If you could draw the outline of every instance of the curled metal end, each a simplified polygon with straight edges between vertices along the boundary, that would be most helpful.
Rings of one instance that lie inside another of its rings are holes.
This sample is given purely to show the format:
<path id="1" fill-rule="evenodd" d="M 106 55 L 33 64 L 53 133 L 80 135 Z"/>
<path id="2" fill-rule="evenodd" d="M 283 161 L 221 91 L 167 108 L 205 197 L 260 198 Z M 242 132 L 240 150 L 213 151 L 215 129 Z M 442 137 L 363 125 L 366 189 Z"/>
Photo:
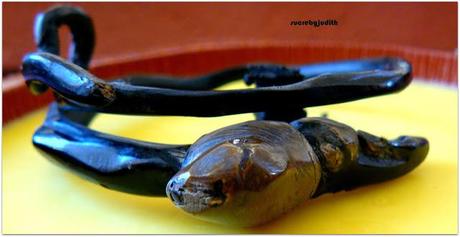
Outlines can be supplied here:
<path id="1" fill-rule="evenodd" d="M 60 55 L 59 48 L 59 34 L 58 29 L 63 25 L 67 25 L 71 31 L 72 37 L 72 41 L 69 52 L 70 61 L 78 65 L 83 68 L 87 69 L 93 53 L 95 42 L 95 35 L 93 23 L 91 19 L 81 8 L 65 5 L 60 5 L 58 6 L 53 6 L 46 11 L 37 15 L 35 19 L 34 32 L 34 37 L 39 51 L 51 53 L 56 55 Z"/>
<path id="2" fill-rule="evenodd" d="M 63 25 L 67 25 L 71 32 L 72 36 L 72 41 L 69 47 L 69 56 L 72 63 L 86 69 L 88 68 L 94 48 L 95 42 L 95 38 L 94 27 L 91 19 L 81 8 L 65 5 L 58 5 L 50 8 L 46 11 L 38 14 L 35 19 L 34 30 L 34 37 L 38 51 L 55 55 L 60 55 L 59 36 L 59 28 Z M 52 63 L 48 63 L 48 66 L 41 65 L 40 68 L 35 67 L 32 72 L 29 63 L 31 55 L 27 55 L 23 60 L 23 65 L 22 70 L 28 75 L 34 74 L 35 77 L 41 79 L 34 79 L 26 78 L 26 83 L 32 94 L 37 95 L 46 92 L 49 86 L 44 74 L 40 71 L 47 68 Z M 36 64 L 38 60 L 34 60 L 32 64 Z"/>
<path id="3" fill-rule="evenodd" d="M 35 94 L 44 93 L 49 86 L 59 95 L 73 101 L 87 105 L 104 106 L 112 102 L 115 98 L 115 92 L 111 85 L 95 77 L 82 68 L 75 64 L 63 60 L 57 56 L 49 53 L 32 53 L 25 56 L 23 59 L 22 73 L 31 92 Z"/>

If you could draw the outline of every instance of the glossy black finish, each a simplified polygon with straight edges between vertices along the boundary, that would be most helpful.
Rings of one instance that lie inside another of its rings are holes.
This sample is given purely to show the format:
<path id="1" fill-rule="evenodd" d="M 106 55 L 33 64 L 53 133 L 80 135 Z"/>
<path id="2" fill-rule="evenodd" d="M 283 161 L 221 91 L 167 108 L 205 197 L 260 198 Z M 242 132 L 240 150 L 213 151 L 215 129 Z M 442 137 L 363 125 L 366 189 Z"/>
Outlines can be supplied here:
<path id="1" fill-rule="evenodd" d="M 213 91 L 181 90 L 148 86 L 135 84 L 130 84 L 134 80 L 106 82 L 96 77 L 77 65 L 69 63 L 55 55 L 47 53 L 32 53 L 25 57 L 23 63 L 23 73 L 26 80 L 30 85 L 34 80 L 49 86 L 65 100 L 70 109 L 75 106 L 88 111 L 138 115 L 170 115 L 193 116 L 217 116 L 241 113 L 286 110 L 297 110 L 307 107 L 351 101 L 368 97 L 396 92 L 405 88 L 411 82 L 411 74 L 410 65 L 404 60 L 393 58 L 385 58 L 362 60 L 363 68 L 371 64 L 373 70 L 369 71 L 349 72 L 355 68 L 345 68 L 343 73 L 322 74 L 308 78 L 304 77 L 299 82 L 291 84 L 278 86 L 268 86 L 251 89 L 220 91 Z M 282 80 L 271 72 L 266 75 L 262 73 L 258 74 L 257 81 Z M 338 68 L 351 63 L 348 61 L 334 63 Z M 265 71 L 270 71 L 273 66 L 265 66 Z M 249 78 L 251 75 L 252 66 L 248 67 Z M 303 72 L 309 74 L 308 69 Z M 219 79 L 218 76 L 210 79 Z"/>
<path id="2" fill-rule="evenodd" d="M 145 142 L 105 134 L 86 128 L 87 124 L 94 114 L 66 112 L 60 111 L 57 104 L 53 103 L 50 107 L 45 123 L 36 131 L 33 137 L 33 144 L 51 160 L 61 165 L 86 179 L 111 189 L 136 194 L 154 196 L 164 196 L 167 182 L 179 169 L 189 145 L 168 145 Z"/>
<path id="3" fill-rule="evenodd" d="M 94 27 L 91 18 L 80 8 L 68 6 L 57 6 L 51 8 L 46 12 L 37 15 L 35 20 L 34 37 L 39 51 L 53 53 L 51 54 L 59 55 L 59 34 L 58 29 L 63 25 L 67 25 L 72 33 L 72 43 L 69 48 L 69 60 L 83 68 L 87 69 L 89 65 L 94 48 L 95 42 L 95 38 Z"/>
<path id="4" fill-rule="evenodd" d="M 164 76 L 125 76 L 108 82 L 91 75 L 87 70 L 94 45 L 94 30 L 91 20 L 82 10 L 71 7 L 56 7 L 37 17 L 35 32 L 39 51 L 24 57 L 22 71 L 27 84 L 33 93 L 41 94 L 49 87 L 55 92 L 57 102 L 51 105 L 45 123 L 34 133 L 33 144 L 49 158 L 87 179 L 108 188 L 130 193 L 153 196 L 164 196 L 166 183 L 179 170 L 190 145 L 171 145 L 143 142 L 109 135 L 86 128 L 97 112 L 142 115 L 216 116 L 254 112 L 259 120 L 275 120 L 288 122 L 305 136 L 319 158 L 322 169 L 320 185 L 315 195 L 349 189 L 362 185 L 378 182 L 397 177 L 410 171 L 423 161 L 428 151 L 428 142 L 423 138 L 403 137 L 390 141 L 355 130 L 345 125 L 323 118 L 305 120 L 305 107 L 333 104 L 396 92 L 405 88 L 411 82 L 411 65 L 399 58 L 380 58 L 286 67 L 272 64 L 246 65 L 186 80 Z M 58 26 L 68 24 L 73 35 L 72 55 L 69 62 L 59 57 Z M 248 84 L 256 83 L 257 88 L 240 90 L 212 91 L 216 87 L 241 78 Z"/>
<path id="5" fill-rule="evenodd" d="M 91 59 L 95 44 L 95 38 L 94 27 L 91 19 L 81 8 L 63 5 L 52 7 L 45 12 L 37 15 L 35 19 L 34 32 L 34 38 L 39 52 L 46 52 L 57 55 L 60 55 L 59 33 L 58 31 L 61 26 L 65 25 L 69 27 L 72 35 L 72 41 L 69 50 L 69 60 L 73 63 L 87 70 Z M 40 94 L 44 92 L 48 89 L 47 85 L 38 81 L 25 81 L 33 94 Z"/>

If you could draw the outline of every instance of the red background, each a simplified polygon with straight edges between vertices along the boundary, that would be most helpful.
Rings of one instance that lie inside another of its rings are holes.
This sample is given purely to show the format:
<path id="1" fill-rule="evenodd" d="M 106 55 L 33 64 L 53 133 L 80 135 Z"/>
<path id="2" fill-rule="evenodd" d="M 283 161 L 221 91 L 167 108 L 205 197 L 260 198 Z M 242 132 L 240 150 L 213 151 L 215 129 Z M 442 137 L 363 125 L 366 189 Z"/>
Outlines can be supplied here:
<path id="1" fill-rule="evenodd" d="M 211 42 L 242 42 L 266 40 L 275 40 L 290 42 L 321 41 L 335 41 L 356 43 L 383 43 L 446 51 L 452 51 L 457 48 L 457 3 L 293 3 L 84 3 L 78 2 L 71 5 L 81 6 L 93 18 L 96 30 L 97 42 L 94 61 L 110 58 L 118 58 L 131 53 Z M 32 33 L 34 15 L 57 3 L 36 3 L 4 2 L 3 7 L 3 73 L 18 71 L 21 58 L 26 53 L 35 49 Z M 332 27 L 294 27 L 289 25 L 291 20 L 336 19 L 340 25 Z"/>

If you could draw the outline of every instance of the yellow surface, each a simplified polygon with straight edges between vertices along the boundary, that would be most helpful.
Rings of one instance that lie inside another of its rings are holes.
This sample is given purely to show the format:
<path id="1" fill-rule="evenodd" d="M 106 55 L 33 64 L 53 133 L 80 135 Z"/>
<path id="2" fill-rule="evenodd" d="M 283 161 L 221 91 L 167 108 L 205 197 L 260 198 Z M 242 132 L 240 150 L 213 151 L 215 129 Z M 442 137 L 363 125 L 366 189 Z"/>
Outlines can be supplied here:
<path id="1" fill-rule="evenodd" d="M 45 110 L 41 110 L 11 123 L 3 128 L 3 233 L 21 233 L 307 233 L 457 233 L 457 144 L 457 89 L 448 88 L 418 83 L 413 83 L 409 88 L 398 94 L 369 99 L 337 105 L 312 108 L 308 110 L 310 116 L 317 116 L 326 111 L 330 118 L 348 124 L 353 127 L 392 139 L 402 134 L 424 136 L 430 140 L 430 151 L 425 162 L 410 174 L 395 180 L 350 191 L 325 195 L 317 199 L 306 202 L 295 210 L 261 227 L 241 229 L 221 226 L 196 219 L 176 208 L 165 198 L 150 198 L 115 192 L 85 181 L 45 160 L 31 145 L 31 137 L 34 131 L 44 119 Z M 92 127 L 101 131 L 143 140 L 170 143 L 190 143 L 203 134 L 224 126 L 251 119 L 251 114 L 216 118 L 150 117 L 134 117 L 110 115 L 103 115 L 97 118 Z M 231 84 L 229 88 L 241 87 L 243 84 Z"/>

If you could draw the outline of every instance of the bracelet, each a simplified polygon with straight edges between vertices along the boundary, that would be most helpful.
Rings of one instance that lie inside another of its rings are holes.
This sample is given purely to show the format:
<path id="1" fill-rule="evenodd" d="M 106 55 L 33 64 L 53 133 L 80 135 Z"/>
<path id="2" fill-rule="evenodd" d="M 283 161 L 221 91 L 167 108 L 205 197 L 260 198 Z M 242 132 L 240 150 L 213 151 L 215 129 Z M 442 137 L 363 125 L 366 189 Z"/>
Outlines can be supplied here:
<path id="1" fill-rule="evenodd" d="M 200 218 L 219 223 L 243 226 L 252 226 L 267 222 L 308 199 L 317 197 L 322 194 L 346 190 L 399 177 L 417 167 L 425 158 L 429 149 L 428 141 L 420 137 L 402 136 L 394 140 L 387 140 L 323 117 L 307 118 L 304 108 L 346 102 L 401 91 L 410 84 L 412 77 L 410 64 L 403 59 L 387 57 L 296 66 L 269 64 L 249 64 L 194 78 L 185 79 L 163 76 L 132 75 L 105 82 L 87 71 L 94 47 L 94 30 L 91 18 L 81 9 L 68 6 L 58 6 L 50 9 L 36 17 L 35 34 L 38 50 L 25 56 L 23 60 L 22 72 L 31 93 L 40 94 L 51 88 L 57 100 L 50 105 L 45 122 L 33 135 L 33 143 L 46 157 L 82 177 L 109 189 L 146 196 L 168 196 L 176 206 Z M 244 113 L 256 113 L 256 120 L 232 125 L 204 135 L 193 144 L 174 145 L 146 142 L 105 134 L 88 128 L 89 123 L 99 113 L 109 113 L 135 115 L 171 115 L 208 117 Z M 62 25 L 69 25 L 73 38 L 69 61 L 59 57 L 58 28 Z M 242 79 L 248 85 L 255 84 L 256 88 L 235 90 L 217 91 L 213 89 L 226 83 Z"/>

